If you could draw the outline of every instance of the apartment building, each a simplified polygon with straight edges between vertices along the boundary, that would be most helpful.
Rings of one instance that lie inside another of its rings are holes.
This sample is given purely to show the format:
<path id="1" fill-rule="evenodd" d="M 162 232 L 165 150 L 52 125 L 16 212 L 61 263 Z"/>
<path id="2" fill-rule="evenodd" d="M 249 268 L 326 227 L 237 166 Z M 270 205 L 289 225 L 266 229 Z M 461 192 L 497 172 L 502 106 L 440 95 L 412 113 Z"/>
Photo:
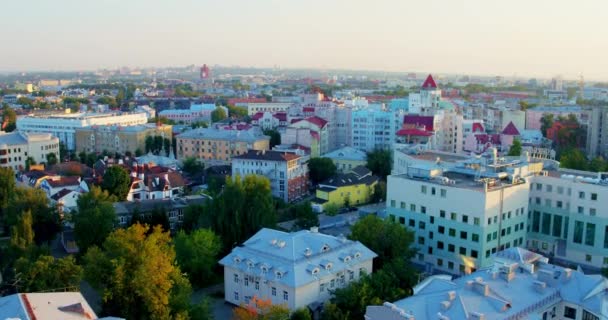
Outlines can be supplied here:
<path id="1" fill-rule="evenodd" d="M 248 103 L 244 106 L 247 108 L 248 115 L 251 116 L 259 112 L 268 112 L 273 113 L 282 112 L 286 112 L 292 104 L 291 102 L 286 103 L 280 102 L 268 102 L 266 103 Z"/>
<path id="2" fill-rule="evenodd" d="M 443 166 L 441 161 L 420 162 L 407 167 L 405 173 L 389 176 L 387 183 L 387 217 L 414 231 L 416 239 L 414 246 L 419 252 L 413 261 L 424 266 L 430 272 L 440 271 L 453 274 L 467 274 L 491 264 L 491 255 L 506 248 L 525 245 L 527 222 L 529 182 L 525 177 L 542 170 L 542 162 L 498 158 L 495 152 L 485 157 L 473 158 L 458 162 L 450 166 Z"/>
<path id="3" fill-rule="evenodd" d="M 597 156 L 601 156 L 608 159 L 608 107 L 604 106 L 593 106 L 585 108 L 585 112 L 589 114 L 589 119 L 587 127 L 586 148 L 586 153 L 589 158 L 593 158 Z"/>
<path id="4" fill-rule="evenodd" d="M 455 279 L 445 275 L 431 276 L 415 287 L 413 296 L 392 303 L 386 302 L 381 306 L 367 306 L 365 320 L 462 319 L 485 319 L 500 320 L 523 319 L 559 319 L 592 320 L 606 319 L 608 308 L 608 280 L 600 275 L 588 275 L 580 271 L 562 267 L 548 263 L 548 258 L 521 248 L 510 248 L 493 255 L 494 263 L 486 269 Z"/>
<path id="5" fill-rule="evenodd" d="M 418 114 L 425 114 L 439 107 L 439 103 L 441 100 L 441 91 L 438 87 L 433 77 L 429 74 L 421 86 L 421 90 L 417 93 L 410 93 L 408 98 L 409 108 L 409 113 Z"/>
<path id="6" fill-rule="evenodd" d="M 7 133 L 0 131 L 0 167 L 9 167 L 16 171 L 25 169 L 27 158 L 31 157 L 36 163 L 47 163 L 47 155 L 53 153 L 60 162 L 59 139 L 49 134 L 44 134 L 17 132 Z"/>
<path id="7" fill-rule="evenodd" d="M 195 157 L 210 165 L 230 164 L 233 156 L 244 154 L 249 150 L 268 150 L 270 137 L 264 135 L 259 128 L 251 128 L 247 130 L 224 130 L 220 128 L 200 128 L 184 132 L 176 137 L 177 149 L 177 159 L 182 160 L 189 157 Z"/>
<path id="8" fill-rule="evenodd" d="M 228 108 L 221 106 L 217 106 L 211 103 L 212 104 L 193 104 L 187 109 L 167 109 L 159 112 L 159 116 L 175 121 L 177 123 L 190 124 L 197 121 L 204 121 L 210 123 L 211 121 L 211 116 L 212 112 L 219 108 L 223 109 L 227 116 L 228 114 Z"/>
<path id="9" fill-rule="evenodd" d="M 273 305 L 284 305 L 292 311 L 309 306 L 315 309 L 329 299 L 333 290 L 347 286 L 350 282 L 358 280 L 362 274 L 372 274 L 372 261 L 377 255 L 359 242 L 319 233 L 317 228 L 290 233 L 264 228 L 242 244 L 233 248 L 231 252 L 219 262 L 224 268 L 225 301 L 237 305 L 249 302 L 254 296 L 263 300 L 270 300 Z"/>
<path id="10" fill-rule="evenodd" d="M 247 175 L 258 175 L 263 176 L 269 179 L 271 187 L 272 195 L 285 201 L 290 202 L 300 198 L 308 194 L 308 187 L 309 183 L 307 162 L 309 157 L 287 152 L 259 150 L 249 150 L 247 153 L 233 157 L 232 160 L 232 177 L 240 176 L 242 179 Z"/>
<path id="11" fill-rule="evenodd" d="M 65 145 L 68 150 L 75 150 L 76 146 L 76 140 L 75 135 L 76 129 L 94 126 L 101 126 L 114 125 L 123 126 L 142 125 L 148 122 L 147 114 L 143 112 L 129 113 L 112 112 L 108 113 L 72 113 L 45 115 L 36 116 L 32 115 L 25 116 L 17 118 L 16 127 L 20 132 L 31 133 L 47 133 L 57 137 Z"/>
<path id="12" fill-rule="evenodd" d="M 100 153 L 104 150 L 124 154 L 129 151 L 134 154 L 137 149 L 143 153 L 146 149 L 145 141 L 147 137 L 159 136 L 171 140 L 172 136 L 172 125 L 143 124 L 132 126 L 120 126 L 116 125 L 100 126 L 96 125 L 94 126 L 75 129 L 75 147 L 76 152 L 90 152 Z"/>
<path id="13" fill-rule="evenodd" d="M 317 157 L 329 151 L 329 142 L 328 121 L 317 116 L 312 116 L 304 119 L 298 119 L 292 120 L 292 123 L 288 125 L 285 131 L 281 133 L 281 140 L 282 144 L 291 145 L 298 145 L 310 149 L 310 155 L 313 157 Z"/>
<path id="14" fill-rule="evenodd" d="M 394 129 L 392 125 L 393 115 L 391 112 L 385 109 L 384 105 L 378 104 L 372 104 L 366 108 L 358 109 L 352 111 L 352 122 L 351 126 L 352 134 L 352 147 L 368 152 L 378 149 L 384 149 L 386 150 L 391 148 L 394 140 Z"/>

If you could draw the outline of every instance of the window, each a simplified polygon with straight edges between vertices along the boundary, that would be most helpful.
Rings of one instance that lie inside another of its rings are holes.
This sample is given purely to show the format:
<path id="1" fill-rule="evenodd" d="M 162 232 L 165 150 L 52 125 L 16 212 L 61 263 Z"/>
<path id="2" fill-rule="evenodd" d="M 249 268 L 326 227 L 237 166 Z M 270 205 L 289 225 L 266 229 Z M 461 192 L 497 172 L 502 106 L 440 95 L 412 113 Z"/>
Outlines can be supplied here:
<path id="1" fill-rule="evenodd" d="M 536 185 L 536 190 L 541 191 L 542 189 L 542 184 L 538 183 Z"/>
<path id="2" fill-rule="evenodd" d="M 421 213 L 426 214 L 426 207 L 425 206 L 421 206 Z"/>
<path id="3" fill-rule="evenodd" d="M 541 231 L 543 234 L 550 235 L 551 218 L 551 214 L 543 212 L 542 217 L 542 227 Z"/>
<path id="4" fill-rule="evenodd" d="M 235 291 L 234 294 L 234 298 L 235 300 L 239 300 L 239 293 Z"/>
<path id="5" fill-rule="evenodd" d="M 271 290 L 271 292 L 272 296 L 276 296 L 276 287 L 272 287 Z"/>
<path id="6" fill-rule="evenodd" d="M 325 285 L 325 283 L 321 283 L 320 286 L 320 292 L 324 292 L 325 290 L 326 283 Z"/>
<path id="7" fill-rule="evenodd" d="M 595 238 L 595 224 L 591 223 L 586 223 L 585 238 L 585 245 L 594 246 Z"/>
<path id="8" fill-rule="evenodd" d="M 535 211 L 533 212 L 532 231 L 535 232 L 539 232 L 540 230 L 540 213 L 539 211 Z"/>
<path id="9" fill-rule="evenodd" d="M 583 311 L 582 320 L 599 320 L 599 317 L 591 313 L 586 310 L 583 309 Z"/>
<path id="10" fill-rule="evenodd" d="M 585 258 L 586 262 L 587 262 L 591 263 L 592 261 L 592 256 L 588 254 L 586 254 Z"/>
<path id="11" fill-rule="evenodd" d="M 479 242 L 479 234 L 472 234 L 472 241 L 475 242 Z"/>
<path id="12" fill-rule="evenodd" d="M 399 217 L 398 219 L 400 224 L 405 224 L 405 218 L 403 217 Z"/>
<path id="13" fill-rule="evenodd" d="M 585 193 L 581 191 L 579 191 L 579 199 L 585 199 Z"/>
<path id="14" fill-rule="evenodd" d="M 561 201 L 557 201 L 556 203 L 556 207 L 559 208 L 563 208 L 563 202 Z"/>
<path id="15" fill-rule="evenodd" d="M 608 224 L 605 228 L 604 237 L 604 248 L 608 249 Z"/>
<path id="16" fill-rule="evenodd" d="M 468 215 L 463 215 L 462 218 L 462 222 L 464 223 L 468 223 Z"/>
<path id="17" fill-rule="evenodd" d="M 408 224 L 410 227 L 415 227 L 415 220 L 413 219 L 409 219 Z"/>
<path id="18" fill-rule="evenodd" d="M 443 259 L 439 259 L 438 257 L 437 261 L 437 265 L 439 266 L 443 266 Z"/>
<path id="19" fill-rule="evenodd" d="M 459 253 L 462 255 L 466 255 L 467 251 L 465 247 L 460 247 L 459 249 Z"/>
<path id="20" fill-rule="evenodd" d="M 457 213 L 453 212 L 452 211 L 450 218 L 452 220 L 457 220 Z"/>
<path id="21" fill-rule="evenodd" d="M 436 194 L 436 190 L 435 187 L 432 187 L 431 190 L 431 195 L 435 195 Z"/>
<path id="22" fill-rule="evenodd" d="M 441 197 L 444 198 L 447 196 L 447 190 L 445 189 L 441 189 L 440 192 Z"/>
<path id="23" fill-rule="evenodd" d="M 488 221 L 487 224 L 490 225 L 491 225 L 492 221 L 492 220 L 491 216 L 489 219 L 488 217 Z"/>
<path id="24" fill-rule="evenodd" d="M 597 199 L 597 193 L 591 193 L 591 200 L 596 201 Z"/>
<path id="25" fill-rule="evenodd" d="M 288 293 L 287 291 L 283 291 L 283 299 L 286 301 L 288 301 Z"/>
<path id="26" fill-rule="evenodd" d="M 430 223 L 433 224 L 434 224 L 435 217 L 433 216 L 431 216 L 430 219 Z"/>
<path id="27" fill-rule="evenodd" d="M 492 237 L 492 235 L 491 234 L 487 234 L 487 237 L 486 242 L 490 242 Z"/>
<path id="28" fill-rule="evenodd" d="M 465 239 L 466 240 L 468 236 L 467 232 L 465 231 L 461 231 L 460 233 L 460 237 L 461 239 Z"/>
<path id="29" fill-rule="evenodd" d="M 445 230 L 445 227 L 443 226 L 438 226 L 438 231 L 440 234 L 444 234 Z M 608 235 L 607 238 L 608 240 Z"/>
<path id="30" fill-rule="evenodd" d="M 444 210 L 440 210 L 440 216 L 441 218 L 445 218 L 446 212 Z"/>
<path id="31" fill-rule="evenodd" d="M 438 241 L 437 244 L 437 248 L 443 250 L 444 248 L 444 243 L 442 241 Z"/>
<path id="32" fill-rule="evenodd" d="M 573 242 L 581 244 L 582 242 L 583 233 L 584 223 L 580 221 L 575 221 L 574 231 Z"/>
<path id="33" fill-rule="evenodd" d="M 239 279 L 238 274 L 234 274 L 233 280 L 234 278 L 234 283 L 238 283 L 239 281 Z"/>
<path id="34" fill-rule="evenodd" d="M 411 204 L 410 207 L 410 211 L 415 212 L 416 210 L 416 208 L 415 204 Z"/>
<path id="35" fill-rule="evenodd" d="M 480 224 L 480 218 L 476 217 L 474 219 L 474 225 L 475 225 L 479 226 Z"/>
<path id="36" fill-rule="evenodd" d="M 333 278 L 330 282 L 330 288 L 334 288 L 335 286 L 335 281 Z"/>
<path id="37" fill-rule="evenodd" d="M 424 245 L 425 241 L 425 238 L 421 236 L 419 237 L 418 238 L 418 243 L 422 245 Z"/>
<path id="38" fill-rule="evenodd" d="M 561 236 L 562 220 L 562 216 L 558 215 L 554 215 L 553 218 L 553 226 L 552 235 L 556 237 L 560 237 Z"/>
<path id="39" fill-rule="evenodd" d="M 405 209 L 406 207 L 406 203 L 402 201 L 401 203 L 400 201 L 400 207 L 401 209 Z"/>
<path id="40" fill-rule="evenodd" d="M 424 221 L 419 221 L 418 225 L 419 229 L 420 229 L 424 230 L 426 225 Z"/>
<path id="41" fill-rule="evenodd" d="M 594 208 L 589 208 L 589 212 L 590 216 L 596 216 L 596 209 Z"/>
<path id="42" fill-rule="evenodd" d="M 577 211 L 579 214 L 583 214 L 584 212 L 584 208 L 582 206 L 578 206 Z"/>
<path id="43" fill-rule="evenodd" d="M 426 194 L 427 192 L 427 187 L 423 185 L 422 187 L 421 185 L 421 193 Z"/>
<path id="44" fill-rule="evenodd" d="M 246 277 L 245 276 L 244 281 L 245 286 L 248 286 L 249 284 L 249 279 L 250 278 Z"/>
<path id="45" fill-rule="evenodd" d="M 395 200 L 391 200 L 390 204 L 391 202 L 391 207 L 393 207 L 394 209 L 396 201 Z"/>
<path id="46" fill-rule="evenodd" d="M 474 258 L 478 258 L 478 251 L 476 250 L 471 250 L 471 257 Z"/>
<path id="47" fill-rule="evenodd" d="M 449 236 L 454 237 L 455 237 L 456 231 L 455 229 L 451 228 L 449 230 Z"/>
<path id="48" fill-rule="evenodd" d="M 448 268 L 450 269 L 454 269 L 454 263 L 450 261 L 448 263 Z"/>
<path id="49" fill-rule="evenodd" d="M 453 253 L 454 251 L 455 253 L 455 246 L 452 244 L 448 244 L 448 251 Z"/>

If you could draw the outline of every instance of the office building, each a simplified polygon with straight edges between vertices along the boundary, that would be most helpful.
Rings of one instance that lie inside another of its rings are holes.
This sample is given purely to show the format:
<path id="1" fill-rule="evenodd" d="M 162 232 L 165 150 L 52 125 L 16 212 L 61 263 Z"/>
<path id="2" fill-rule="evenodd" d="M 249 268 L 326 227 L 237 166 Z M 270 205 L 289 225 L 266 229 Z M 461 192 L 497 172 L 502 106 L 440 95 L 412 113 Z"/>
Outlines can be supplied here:
<path id="1" fill-rule="evenodd" d="M 393 119 L 393 114 L 389 111 L 385 109 L 384 105 L 377 104 L 373 104 L 365 108 L 352 110 L 352 122 L 351 126 L 352 134 L 352 147 L 368 152 L 378 149 L 382 149 L 386 150 L 391 148 L 394 140 L 394 132 L 391 123 Z"/>
<path id="2" fill-rule="evenodd" d="M 122 154 L 130 152 L 134 155 L 138 149 L 143 154 L 146 150 L 146 137 L 152 137 L 159 136 L 165 139 L 172 140 L 172 126 L 168 125 L 146 124 L 141 125 L 129 126 L 108 125 L 106 126 L 93 126 L 75 129 L 75 138 L 76 152 L 99 153 L 105 151 L 116 152 Z"/>
<path id="3" fill-rule="evenodd" d="M 10 133 L 0 132 L 0 167 L 9 167 L 16 171 L 26 169 L 26 160 L 31 157 L 36 163 L 47 163 L 47 155 L 53 153 L 60 162 L 59 139 L 50 134 L 15 132 Z"/>

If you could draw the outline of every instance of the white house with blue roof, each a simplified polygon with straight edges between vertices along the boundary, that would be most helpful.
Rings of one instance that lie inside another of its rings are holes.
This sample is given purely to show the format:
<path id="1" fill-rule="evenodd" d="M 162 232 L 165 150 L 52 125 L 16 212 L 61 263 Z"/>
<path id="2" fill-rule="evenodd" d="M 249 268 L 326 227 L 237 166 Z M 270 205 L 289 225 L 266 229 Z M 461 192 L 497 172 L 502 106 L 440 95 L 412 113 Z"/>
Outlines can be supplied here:
<path id="1" fill-rule="evenodd" d="M 554 319 L 595 320 L 608 319 L 608 280 L 600 275 L 587 275 L 582 272 L 549 264 L 546 257 L 521 248 L 513 247 L 497 253 L 494 257 L 495 263 L 490 267 L 453 280 L 450 276 L 432 276 L 414 288 L 414 296 L 392 303 L 388 302 L 381 306 L 367 306 L 365 320 L 415 320 L 427 319 L 450 320 L 470 320 Z"/>
<path id="2" fill-rule="evenodd" d="M 249 302 L 254 296 L 263 300 L 269 299 L 274 305 L 284 305 L 293 311 L 299 308 L 308 307 L 314 310 L 331 297 L 331 290 L 345 286 L 352 281 L 357 281 L 362 274 L 371 274 L 373 260 L 377 255 L 359 242 L 320 233 L 314 228 L 291 233 L 266 228 L 261 230 L 240 246 L 234 248 L 230 254 L 219 261 L 224 266 L 225 300 L 236 305 Z"/>

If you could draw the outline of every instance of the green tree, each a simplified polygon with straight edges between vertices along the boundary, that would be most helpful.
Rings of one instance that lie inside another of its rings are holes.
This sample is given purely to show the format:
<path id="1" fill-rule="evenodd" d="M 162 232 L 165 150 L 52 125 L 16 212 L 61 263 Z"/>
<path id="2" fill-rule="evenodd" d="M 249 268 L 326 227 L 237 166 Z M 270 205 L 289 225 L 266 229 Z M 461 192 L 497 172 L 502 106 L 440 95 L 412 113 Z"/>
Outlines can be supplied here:
<path id="1" fill-rule="evenodd" d="M 222 108 L 218 106 L 215 110 L 211 112 L 211 120 L 213 123 L 221 121 L 227 118 L 226 111 Z"/>
<path id="2" fill-rule="evenodd" d="M 526 111 L 530 106 L 528 102 L 524 100 L 520 100 L 519 102 L 519 106 L 521 111 Z"/>
<path id="3" fill-rule="evenodd" d="M 154 136 L 153 139 L 154 144 L 152 145 L 154 146 L 152 152 L 155 154 L 159 154 L 159 153 L 163 147 L 164 140 L 162 136 Z"/>
<path id="4" fill-rule="evenodd" d="M 84 256 L 84 269 L 85 279 L 96 289 L 101 292 L 104 312 L 129 319 L 188 319 L 189 297 L 192 289 L 175 262 L 175 252 L 171 244 L 169 233 L 165 232 L 159 227 L 155 227 L 152 232 L 148 232 L 149 227 L 137 224 L 125 229 L 118 229 L 109 235 L 103 244 L 103 248 L 93 247 Z"/>
<path id="5" fill-rule="evenodd" d="M 308 165 L 309 171 L 309 175 L 311 182 L 315 185 L 335 175 L 337 170 L 335 165 L 331 159 L 322 157 L 316 157 L 318 158 L 313 158 L 309 160 Z"/>
<path id="6" fill-rule="evenodd" d="M 182 162 L 182 170 L 188 174 L 193 175 L 200 172 L 200 171 L 204 170 L 204 164 L 200 162 L 197 158 L 193 157 L 186 157 Z"/>
<path id="7" fill-rule="evenodd" d="M 382 181 L 380 181 L 374 186 L 374 190 L 373 192 L 371 201 L 374 203 L 378 203 L 386 200 L 386 182 Z"/>
<path id="8" fill-rule="evenodd" d="M 554 115 L 552 114 L 543 114 L 543 116 L 541 118 L 541 131 L 544 137 L 547 137 L 547 129 L 552 127 L 554 122 Z"/>
<path id="9" fill-rule="evenodd" d="M 212 312 L 212 310 L 209 299 L 205 297 L 199 303 L 192 306 L 191 307 L 189 314 L 191 320 L 213 320 L 214 318 Z"/>
<path id="10" fill-rule="evenodd" d="M 588 162 L 584 154 L 580 150 L 576 149 L 569 149 L 562 152 L 559 159 L 560 167 L 579 170 L 587 170 L 587 166 Z"/>
<path id="11" fill-rule="evenodd" d="M 162 156 L 169 156 L 171 149 L 171 140 L 168 138 L 163 138 L 163 148 L 166 154 Z"/>
<path id="12" fill-rule="evenodd" d="M 595 172 L 602 172 L 608 170 L 608 164 L 604 158 L 600 156 L 592 159 L 589 164 L 589 170 Z"/>
<path id="13" fill-rule="evenodd" d="M 0 231 L 8 231 L 2 229 L 6 229 L 6 219 L 8 218 L 7 207 L 16 187 L 14 171 L 10 168 L 0 167 L 0 190 L 3 190 L 0 193 L 0 226 L 5 226 L 0 229 Z"/>
<path id="14" fill-rule="evenodd" d="M 24 257 L 18 259 L 15 263 L 15 269 L 18 276 L 17 289 L 20 292 L 34 292 L 60 290 L 78 290 L 80 284 L 82 273 L 82 268 L 76 264 L 74 257 L 70 256 L 58 259 L 44 254 L 34 261 Z"/>
<path id="15" fill-rule="evenodd" d="M 236 118 L 241 119 L 247 116 L 248 114 L 247 109 L 243 107 L 240 107 L 231 105 L 227 105 L 227 107 L 231 116 Z"/>
<path id="16" fill-rule="evenodd" d="M 330 203 L 324 206 L 324 208 L 325 214 L 329 216 L 333 216 L 337 215 L 340 208 L 339 205 L 338 205 L 334 203 Z"/>
<path id="17" fill-rule="evenodd" d="M 138 148 L 138 149 L 135 150 L 135 157 L 139 157 L 143 155 L 143 154 L 142 150 Z"/>
<path id="18" fill-rule="evenodd" d="M 17 222 L 12 228 L 11 233 L 11 238 L 10 240 L 11 246 L 21 251 L 24 251 L 34 244 L 34 236 L 35 234 L 32 227 L 33 223 L 33 218 L 31 213 L 29 210 L 22 213 Z"/>
<path id="19" fill-rule="evenodd" d="M 386 181 L 386 177 L 391 174 L 392 164 L 392 160 L 391 151 L 389 150 L 378 149 L 371 152 L 367 153 L 367 168 L 372 171 L 373 174 L 379 176 L 382 180 Z"/>
<path id="20" fill-rule="evenodd" d="M 112 204 L 114 198 L 109 195 L 107 191 L 103 191 L 94 185 L 89 192 L 80 196 L 77 201 L 77 213 L 72 216 L 75 224 L 74 229 L 74 234 L 76 242 L 81 252 L 86 252 L 88 248 L 94 245 L 100 246 L 106 238 L 113 230 L 116 219 L 115 209 Z"/>
<path id="21" fill-rule="evenodd" d="M 100 104 L 107 105 L 111 108 L 116 108 L 118 105 L 117 101 L 114 97 L 104 96 L 97 99 L 96 102 Z"/>
<path id="22" fill-rule="evenodd" d="M 15 130 L 16 128 L 16 112 L 11 108 L 7 105 L 3 106 L 2 120 L 0 123 L 0 131 L 11 132 Z"/>
<path id="23" fill-rule="evenodd" d="M 348 320 L 353 319 L 355 318 L 351 318 L 349 310 L 343 310 L 338 307 L 339 306 L 334 303 L 328 302 L 326 302 L 324 306 L 323 311 L 321 315 L 321 319 L 324 320 Z"/>
<path id="24" fill-rule="evenodd" d="M 130 190 L 131 186 L 131 179 L 127 170 L 120 166 L 112 166 L 107 168 L 103 176 L 103 180 L 101 185 L 102 189 L 115 196 L 118 200 L 123 201 L 125 200 Z"/>
<path id="25" fill-rule="evenodd" d="M 513 144 L 510 147 L 508 154 L 508 156 L 520 156 L 522 151 L 522 145 L 520 140 L 516 138 L 516 139 L 513 140 Z"/>
<path id="26" fill-rule="evenodd" d="M 290 209 L 293 210 L 293 215 L 296 220 L 294 226 L 298 229 L 308 229 L 314 226 L 319 226 L 319 221 L 318 216 L 312 209 L 310 202 L 307 201 L 294 206 Z"/>
<path id="27" fill-rule="evenodd" d="M 26 211 L 30 211 L 32 215 L 33 219 L 32 227 L 36 235 L 35 239 L 37 244 L 46 243 L 54 239 L 56 235 L 61 229 L 60 217 L 55 207 L 49 208 L 49 203 L 45 192 L 40 189 L 35 189 L 27 187 L 18 187 L 13 190 L 13 194 L 7 209 L 8 213 L 8 225 L 14 224 L 22 213 Z"/>
<path id="28" fill-rule="evenodd" d="M 68 151 L 64 143 L 60 142 L 59 145 L 59 149 L 60 159 L 64 159 L 64 162 L 68 157 Z M 74 159 L 69 159 L 72 160 Z"/>
<path id="29" fill-rule="evenodd" d="M 152 136 L 147 136 L 145 140 L 145 152 L 148 153 L 153 151 L 154 149 L 154 137 Z"/>
<path id="30" fill-rule="evenodd" d="M 28 108 L 32 108 L 33 106 L 33 100 L 30 99 L 26 97 L 19 97 L 17 100 L 17 104 L 18 104 L 24 107 Z"/>
<path id="31" fill-rule="evenodd" d="M 397 258 L 402 258 L 408 260 L 414 256 L 415 250 L 411 248 L 414 240 L 414 234 L 397 223 L 388 220 L 384 220 L 374 215 L 367 215 L 352 226 L 349 238 L 352 240 L 359 241 L 368 248 L 378 254 L 375 262 L 376 269 L 380 269 L 385 264 Z"/>
<path id="32" fill-rule="evenodd" d="M 271 150 L 274 146 L 282 144 L 281 143 L 281 137 L 280 133 L 276 130 L 265 130 L 263 131 L 264 135 L 270 136 L 270 142 L 269 142 Z"/>
<path id="33" fill-rule="evenodd" d="M 57 164 L 58 160 L 56 154 L 52 152 L 47 154 L 46 155 L 46 161 L 48 166 L 52 166 L 56 164 Z"/>
<path id="34" fill-rule="evenodd" d="M 190 234 L 186 234 L 184 231 L 180 231 L 175 238 L 174 242 L 177 260 L 183 271 L 187 273 L 190 280 L 193 284 L 201 287 L 206 284 L 210 283 L 210 277 L 213 273 L 213 269 L 217 262 L 217 257 L 221 250 L 221 240 L 214 232 L 209 229 L 199 229 L 194 231 Z"/>
<path id="35" fill-rule="evenodd" d="M 25 169 L 26 171 L 30 171 L 32 165 L 36 165 L 37 164 L 33 157 L 27 157 L 25 163 Z"/>
<path id="36" fill-rule="evenodd" d="M 310 311 L 306 308 L 299 308 L 293 312 L 290 318 L 290 320 L 312 320 L 312 317 Z"/>

